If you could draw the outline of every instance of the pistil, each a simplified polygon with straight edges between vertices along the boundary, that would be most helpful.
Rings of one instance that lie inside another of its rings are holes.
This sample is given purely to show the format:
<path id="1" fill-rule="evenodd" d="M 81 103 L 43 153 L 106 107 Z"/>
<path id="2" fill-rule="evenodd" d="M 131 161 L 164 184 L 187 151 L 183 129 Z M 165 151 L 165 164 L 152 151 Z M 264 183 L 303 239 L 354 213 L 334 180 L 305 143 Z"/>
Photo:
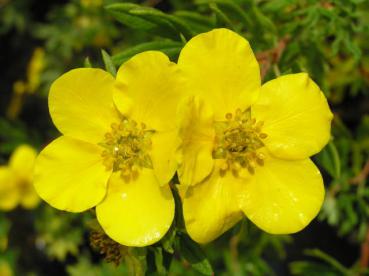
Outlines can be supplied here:
<path id="1" fill-rule="evenodd" d="M 111 131 L 106 133 L 103 142 L 99 144 L 104 147 L 104 151 L 102 152 L 103 162 L 107 170 L 120 171 L 121 177 L 128 181 L 137 178 L 141 168 L 152 168 L 152 163 L 148 153 L 152 146 L 151 137 L 154 132 L 153 130 L 147 130 L 146 125 L 142 123 L 140 124 L 128 118 L 124 117 L 119 123 L 113 123 L 111 126 Z"/>
<path id="2" fill-rule="evenodd" d="M 265 155 L 259 150 L 264 147 L 263 139 L 265 139 L 268 135 L 262 132 L 263 122 L 261 121 L 257 122 L 254 118 L 251 118 L 249 110 L 243 111 L 237 109 L 235 113 L 227 113 L 225 116 L 226 121 L 221 121 L 215 122 L 215 132 L 216 130 L 215 145 L 213 151 L 213 159 L 222 159 L 221 168 L 221 175 L 224 175 L 227 171 L 231 171 L 233 174 L 237 175 L 240 169 L 247 169 L 250 174 L 254 174 L 256 166 L 263 166 Z"/>

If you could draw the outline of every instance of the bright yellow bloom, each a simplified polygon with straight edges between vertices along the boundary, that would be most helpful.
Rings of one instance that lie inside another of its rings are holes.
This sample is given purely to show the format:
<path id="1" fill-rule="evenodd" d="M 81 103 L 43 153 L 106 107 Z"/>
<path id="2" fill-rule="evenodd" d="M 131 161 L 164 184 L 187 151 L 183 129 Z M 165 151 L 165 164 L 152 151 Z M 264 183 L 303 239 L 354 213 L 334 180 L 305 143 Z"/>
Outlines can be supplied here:
<path id="1" fill-rule="evenodd" d="M 27 145 L 21 145 L 14 151 L 10 158 L 9 164 L 6 166 L 0 166 L 0 210 L 8 211 L 14 209 L 18 204 L 27 209 L 31 209 L 36 207 L 40 200 L 33 187 L 32 181 L 34 164 L 37 154 L 33 148 Z"/>
<path id="2" fill-rule="evenodd" d="M 216 238 L 240 220 L 244 214 L 259 227 L 269 233 L 280 234 L 297 232 L 306 226 L 318 213 L 324 197 L 324 188 L 321 175 L 309 157 L 322 149 L 330 138 L 330 125 L 332 117 L 327 101 L 320 89 L 305 73 L 285 75 L 261 85 L 259 66 L 247 40 L 231 31 L 224 29 L 217 29 L 194 37 L 188 42 L 180 54 L 178 65 L 185 78 L 186 90 L 192 92 L 194 96 L 181 109 L 182 120 L 180 134 L 183 140 L 181 151 L 182 155 L 178 173 L 181 185 L 184 217 L 188 233 L 196 242 L 205 243 Z"/>
<path id="3" fill-rule="evenodd" d="M 4 260 L 0 260 L 0 275 L 3 276 L 12 276 L 14 275 L 12 270 L 8 262 Z"/>
<path id="4" fill-rule="evenodd" d="M 38 88 L 40 84 L 41 78 L 41 73 L 44 68 L 45 64 L 45 52 L 43 48 L 37 47 L 34 51 L 31 59 L 27 69 L 27 88 L 29 93 L 34 93 Z"/>
<path id="5" fill-rule="evenodd" d="M 144 246 L 155 243 L 166 233 L 172 222 L 174 214 L 174 200 L 168 184 L 177 169 L 175 153 L 179 143 L 175 116 L 180 94 L 177 89 L 179 78 L 176 65 L 170 62 L 167 56 L 159 52 L 149 51 L 137 55 L 121 66 L 115 79 L 108 73 L 100 69 L 84 68 L 69 71 L 56 80 L 51 87 L 49 97 L 49 109 L 53 122 L 63 135 L 55 140 L 41 152 L 36 162 L 35 173 L 35 187 L 40 196 L 55 208 L 72 212 L 81 212 L 96 206 L 96 213 L 98 221 L 109 236 L 116 241 L 127 246 Z"/>
<path id="6" fill-rule="evenodd" d="M 36 92 L 40 85 L 41 79 L 41 73 L 44 68 L 45 64 L 45 52 L 43 48 L 38 47 L 34 51 L 30 61 L 27 68 L 27 81 L 20 80 L 16 81 L 13 85 L 13 91 L 12 98 L 9 104 L 7 111 L 7 117 L 14 119 L 18 116 L 22 108 L 25 94 L 32 94 Z"/>

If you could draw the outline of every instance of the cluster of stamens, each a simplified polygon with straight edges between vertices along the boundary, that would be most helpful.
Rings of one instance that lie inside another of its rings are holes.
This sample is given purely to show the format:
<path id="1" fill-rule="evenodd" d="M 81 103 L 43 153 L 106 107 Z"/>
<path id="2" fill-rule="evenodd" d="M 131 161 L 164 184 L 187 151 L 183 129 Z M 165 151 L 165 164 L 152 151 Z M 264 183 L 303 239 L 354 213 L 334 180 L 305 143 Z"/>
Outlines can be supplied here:
<path id="1" fill-rule="evenodd" d="M 104 230 L 99 230 L 97 231 L 92 231 L 90 235 L 90 243 L 93 248 L 101 254 L 104 255 L 104 259 L 109 263 L 113 263 L 118 266 L 121 262 L 123 258 L 122 252 L 124 251 L 124 247 L 107 236 L 103 231 Z"/>
<path id="2" fill-rule="evenodd" d="M 250 174 L 254 174 L 256 166 L 263 166 L 265 157 L 263 153 L 258 150 L 265 146 L 264 145 L 263 140 L 268 136 L 260 130 L 262 130 L 263 123 L 262 121 L 256 122 L 255 118 L 251 118 L 249 110 L 243 111 L 237 109 L 235 113 L 227 113 L 225 116 L 226 121 L 215 122 L 215 129 L 216 133 L 215 140 L 215 146 L 212 153 L 214 159 L 222 159 L 223 161 L 221 165 L 221 174 L 224 175 L 228 170 L 237 175 L 240 169 L 244 168 L 248 170 Z"/>
<path id="3" fill-rule="evenodd" d="M 113 123 L 111 126 L 111 131 L 105 134 L 104 141 L 100 145 L 104 147 L 104 151 L 102 152 L 103 162 L 107 170 L 112 170 L 115 172 L 120 171 L 121 177 L 127 181 L 137 178 L 139 174 L 139 170 L 144 167 L 147 168 L 152 168 L 152 163 L 148 153 L 152 146 L 151 137 L 154 132 L 153 130 L 147 130 L 145 125 L 143 123 L 139 124 L 133 120 L 124 117 L 120 123 Z"/>

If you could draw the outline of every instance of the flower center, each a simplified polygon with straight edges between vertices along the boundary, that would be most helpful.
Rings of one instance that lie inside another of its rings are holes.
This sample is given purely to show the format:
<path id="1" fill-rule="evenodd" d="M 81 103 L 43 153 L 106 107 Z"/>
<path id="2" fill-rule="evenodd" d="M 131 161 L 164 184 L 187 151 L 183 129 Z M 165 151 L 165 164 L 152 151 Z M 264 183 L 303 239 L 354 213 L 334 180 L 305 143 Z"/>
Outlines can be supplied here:
<path id="1" fill-rule="evenodd" d="M 254 174 L 257 165 L 262 166 L 264 165 L 264 154 L 258 150 L 265 146 L 264 145 L 263 140 L 268 136 L 261 131 L 263 125 L 263 121 L 256 122 L 255 118 L 251 118 L 250 110 L 242 111 L 238 108 L 235 113 L 227 113 L 225 116 L 226 121 L 221 121 L 215 122 L 215 145 L 212 154 L 214 159 L 222 159 L 221 174 L 224 175 L 229 169 L 233 174 L 237 175 L 240 169 L 245 168 L 249 171 L 250 174 Z"/>
<path id="2" fill-rule="evenodd" d="M 152 163 L 148 153 L 152 146 L 151 137 L 154 132 L 153 130 L 147 130 L 145 124 L 141 123 L 140 125 L 135 121 L 125 117 L 124 116 L 119 124 L 115 123 L 111 124 L 111 131 L 106 133 L 103 142 L 99 144 L 106 149 L 102 152 L 103 162 L 107 170 L 120 171 L 121 173 L 121 177 L 128 181 L 137 178 L 140 169 L 144 167 L 147 168 L 152 168 Z"/>

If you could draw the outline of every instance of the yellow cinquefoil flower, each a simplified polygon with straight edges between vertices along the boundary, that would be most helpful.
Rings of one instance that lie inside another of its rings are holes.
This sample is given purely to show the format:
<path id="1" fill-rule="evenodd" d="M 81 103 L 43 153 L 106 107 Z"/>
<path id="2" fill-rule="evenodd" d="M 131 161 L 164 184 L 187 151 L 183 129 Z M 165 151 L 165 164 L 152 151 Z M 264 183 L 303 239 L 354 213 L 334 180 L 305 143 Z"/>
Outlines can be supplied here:
<path id="1" fill-rule="evenodd" d="M 12 276 L 14 275 L 12 269 L 7 261 L 0 260 L 0 275 L 3 276 Z"/>
<path id="2" fill-rule="evenodd" d="M 186 191 L 182 193 L 183 210 L 187 231 L 194 240 L 200 243 L 210 242 L 238 222 L 244 214 L 259 227 L 267 232 L 276 234 L 291 233 L 301 230 L 315 217 L 321 206 L 324 196 L 324 188 L 322 178 L 319 171 L 308 157 L 321 150 L 330 138 L 330 125 L 332 117 L 327 101 L 320 89 L 305 73 L 286 75 L 268 82 L 261 87 L 259 67 L 247 40 L 227 29 L 217 29 L 194 37 L 188 42 L 180 54 L 178 65 L 185 77 L 186 89 L 196 95 L 182 109 L 181 135 L 183 140 L 181 163 L 178 172 L 181 185 Z"/>
<path id="3" fill-rule="evenodd" d="M 151 51 L 136 55 L 120 67 L 115 80 L 109 73 L 100 69 L 84 68 L 69 71 L 56 80 L 51 87 L 49 97 L 49 110 L 54 123 L 63 135 L 55 140 L 43 150 L 37 158 L 35 170 L 35 187 L 40 196 L 55 208 L 72 212 L 81 212 L 96 206 L 96 213 L 98 221 L 109 236 L 116 241 L 126 246 L 145 246 L 156 242 L 166 233 L 172 222 L 174 214 L 174 201 L 168 184 L 176 170 L 175 152 L 178 144 L 175 116 L 177 103 L 180 99 L 177 68 L 165 55 L 159 52 Z"/>
<path id="4" fill-rule="evenodd" d="M 0 210 L 8 211 L 14 209 L 18 204 L 27 209 L 31 209 L 37 206 L 40 200 L 36 192 L 33 187 L 32 181 L 34 164 L 37 154 L 34 148 L 27 145 L 21 145 L 15 149 L 10 158 L 8 166 L 0 166 Z"/>

